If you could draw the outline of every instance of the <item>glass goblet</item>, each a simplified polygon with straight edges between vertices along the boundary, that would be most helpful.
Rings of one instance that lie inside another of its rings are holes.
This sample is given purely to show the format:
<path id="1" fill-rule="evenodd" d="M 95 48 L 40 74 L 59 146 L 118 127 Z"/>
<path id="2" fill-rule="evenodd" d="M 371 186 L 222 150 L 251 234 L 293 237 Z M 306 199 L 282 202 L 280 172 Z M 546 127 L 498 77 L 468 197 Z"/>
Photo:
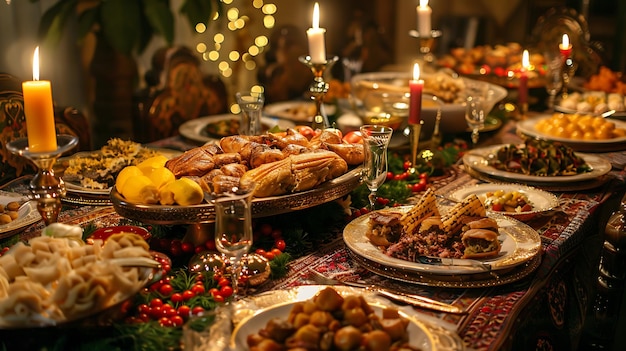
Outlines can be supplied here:
<path id="1" fill-rule="evenodd" d="M 545 76 L 545 87 L 547 92 L 549 96 L 547 106 L 549 111 L 553 111 L 556 97 L 563 87 L 563 83 L 562 66 L 561 62 L 560 57 L 548 62 L 546 71 Z"/>
<path id="2" fill-rule="evenodd" d="M 244 135 L 260 135 L 262 132 L 261 117 L 264 104 L 264 96 L 262 92 L 249 91 L 244 92 L 237 92 L 236 95 L 237 102 L 241 110 L 241 117 L 239 130 L 239 134 Z"/>
<path id="3" fill-rule="evenodd" d="M 471 138 L 473 146 L 476 146 L 479 140 L 479 132 L 484 126 L 486 116 L 484 107 L 485 103 L 485 98 L 478 96 L 469 96 L 466 101 L 466 108 L 465 119 L 472 131 Z"/>
<path id="4" fill-rule="evenodd" d="M 370 192 L 368 197 L 371 209 L 373 210 L 375 205 L 376 195 L 377 189 L 385 182 L 387 171 L 387 150 L 393 131 L 390 127 L 378 125 L 364 125 L 359 128 L 363 139 L 365 155 L 363 163 L 363 179 Z"/>
<path id="5" fill-rule="evenodd" d="M 240 295 L 239 286 L 239 280 L 241 269 L 241 261 L 243 256 L 248 253 L 253 243 L 252 222 L 252 199 L 254 191 L 254 184 L 246 184 L 248 185 L 232 188 L 232 191 L 222 193 L 213 200 L 215 215 L 215 241 L 217 250 L 227 257 L 230 262 L 230 270 L 232 283 L 235 299 Z"/>

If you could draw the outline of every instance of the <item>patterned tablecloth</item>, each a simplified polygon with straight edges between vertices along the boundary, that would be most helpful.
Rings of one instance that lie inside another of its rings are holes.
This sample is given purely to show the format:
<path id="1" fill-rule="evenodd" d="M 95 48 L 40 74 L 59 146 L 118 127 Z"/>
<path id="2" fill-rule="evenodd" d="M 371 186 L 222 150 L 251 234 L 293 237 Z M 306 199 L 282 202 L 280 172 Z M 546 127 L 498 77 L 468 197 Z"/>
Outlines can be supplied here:
<path id="1" fill-rule="evenodd" d="M 622 152 L 598 154 L 611 161 L 614 166 L 610 180 L 600 187 L 586 191 L 557 193 L 561 209 L 549 216 L 539 216 L 526 223 L 540 233 L 543 250 L 538 268 L 525 278 L 506 285 L 482 288 L 444 288 L 405 283 L 377 275 L 357 264 L 351 256 L 343 241 L 340 228 L 333 238 L 324 243 L 314 251 L 291 262 L 288 275 L 281 280 L 270 280 L 258 288 L 262 291 L 315 283 L 309 271 L 314 270 L 328 277 L 343 279 L 356 279 L 430 297 L 462 307 L 468 312 L 462 315 L 443 314 L 416 309 L 416 313 L 440 320 L 458 333 L 469 350 L 565 350 L 576 349 L 592 287 L 592 276 L 596 274 L 598 252 L 601 245 L 602 219 L 614 208 L 605 208 L 612 194 L 625 191 L 626 154 Z M 110 206 L 70 206 L 60 214 L 59 221 L 83 225 L 110 226 L 125 222 Z M 445 192 L 461 186 L 477 184 L 483 181 L 470 177 L 460 164 L 454 166 L 447 177 L 435 181 L 433 187 Z M 488 140 L 489 145 L 520 141 L 514 132 L 514 124 L 508 124 Z M 158 147 L 169 147 L 182 150 L 195 146 L 177 136 L 157 143 Z M 39 223 L 29 228 L 21 235 L 25 238 L 36 235 L 43 225 Z"/>

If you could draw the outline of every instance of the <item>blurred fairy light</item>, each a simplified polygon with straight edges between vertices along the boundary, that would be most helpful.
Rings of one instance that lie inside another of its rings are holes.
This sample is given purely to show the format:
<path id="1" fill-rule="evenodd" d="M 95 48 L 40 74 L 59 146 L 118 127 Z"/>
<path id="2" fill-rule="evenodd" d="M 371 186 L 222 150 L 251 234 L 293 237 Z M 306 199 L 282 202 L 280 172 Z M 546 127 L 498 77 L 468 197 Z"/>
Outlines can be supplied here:
<path id="1" fill-rule="evenodd" d="M 196 49 L 199 53 L 203 53 L 207 51 L 207 47 L 205 43 L 198 43 L 196 47 Z"/>
<path id="2" fill-rule="evenodd" d="M 195 28 L 196 32 L 201 34 L 205 32 L 206 30 L 206 25 L 203 23 L 198 23 Z"/>
<path id="3" fill-rule="evenodd" d="M 275 4 L 267 4 L 262 7 L 262 12 L 267 15 L 272 15 L 276 13 L 277 9 L 277 8 Z"/>
<path id="4" fill-rule="evenodd" d="M 200 42 L 196 44 L 196 49 L 202 56 L 202 60 L 216 62 L 220 73 L 224 77 L 229 77 L 233 74 L 233 70 L 238 66 L 237 62 L 242 62 L 245 69 L 251 71 L 258 67 L 257 56 L 263 52 L 270 42 L 266 34 L 261 34 L 251 37 L 249 33 L 259 33 L 259 23 L 266 29 L 272 29 L 275 25 L 275 15 L 278 10 L 277 6 L 264 0 L 252 0 L 250 5 L 249 0 L 244 1 L 236 0 L 220 0 L 226 9 L 223 13 L 225 25 L 219 26 L 210 36 L 209 42 Z M 206 34 L 210 31 L 204 24 L 200 23 L 195 26 L 195 31 L 199 34 Z M 246 30 L 245 34 L 239 36 L 239 31 Z M 217 19 L 220 15 L 216 12 L 213 19 Z M 251 43 L 239 42 L 251 39 Z M 259 13 L 248 13 L 251 9 Z"/>

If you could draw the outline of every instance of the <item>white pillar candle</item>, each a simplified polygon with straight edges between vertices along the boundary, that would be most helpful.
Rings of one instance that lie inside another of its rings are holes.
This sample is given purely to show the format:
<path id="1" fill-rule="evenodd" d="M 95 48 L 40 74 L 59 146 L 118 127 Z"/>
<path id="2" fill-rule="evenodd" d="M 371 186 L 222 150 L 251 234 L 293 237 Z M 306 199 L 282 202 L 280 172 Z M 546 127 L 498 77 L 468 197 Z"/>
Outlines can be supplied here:
<path id="1" fill-rule="evenodd" d="M 431 21 L 432 9 L 428 5 L 428 0 L 420 0 L 417 9 L 417 29 L 420 37 L 430 37 L 432 28 L 431 25 Z"/>
<path id="2" fill-rule="evenodd" d="M 313 14 L 312 27 L 307 30 L 307 34 L 309 47 L 309 55 L 311 58 L 311 62 L 316 63 L 322 63 L 326 62 L 325 41 L 324 35 L 326 30 L 319 27 L 319 4 L 315 2 Z"/>

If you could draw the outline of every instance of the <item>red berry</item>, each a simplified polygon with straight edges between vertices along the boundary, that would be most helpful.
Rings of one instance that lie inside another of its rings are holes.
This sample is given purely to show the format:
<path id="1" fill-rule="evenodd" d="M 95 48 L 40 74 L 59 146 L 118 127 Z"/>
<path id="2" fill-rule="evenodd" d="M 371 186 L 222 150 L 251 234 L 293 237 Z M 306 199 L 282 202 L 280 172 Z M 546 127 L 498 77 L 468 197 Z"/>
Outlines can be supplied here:
<path id="1" fill-rule="evenodd" d="M 157 298 L 153 298 L 149 303 L 150 307 L 154 308 L 155 307 L 159 307 L 163 305 L 163 301 L 161 299 Z"/>
<path id="2" fill-rule="evenodd" d="M 189 316 L 191 312 L 191 308 L 189 306 L 185 305 L 180 305 L 177 310 L 177 314 L 182 317 L 185 318 Z"/>
<path id="3" fill-rule="evenodd" d="M 159 292 L 160 293 L 165 296 L 169 296 L 171 295 L 173 291 L 173 287 L 169 284 L 164 284 L 160 286 L 158 290 Z"/>
<path id="4" fill-rule="evenodd" d="M 230 286 L 224 286 L 220 288 L 220 295 L 226 298 L 230 297 L 233 293 L 233 288 Z"/>
<path id="5" fill-rule="evenodd" d="M 159 319 L 159 324 L 164 327 L 171 327 L 173 325 L 171 320 L 170 319 L 166 317 L 163 317 Z"/>
<path id="6" fill-rule="evenodd" d="M 176 315 L 171 317 L 170 318 L 171 323 L 172 321 L 172 325 L 177 327 L 182 325 L 184 322 L 183 318 L 180 316 Z"/>
<path id="7" fill-rule="evenodd" d="M 184 253 L 192 253 L 194 250 L 194 245 L 191 243 L 187 242 L 183 242 L 182 244 L 181 242 L 181 248 Z"/>
<path id="8" fill-rule="evenodd" d="M 286 243 L 285 240 L 281 239 L 279 239 L 275 241 L 275 247 L 282 252 L 283 251 L 284 251 L 286 247 Z"/>
<path id="9" fill-rule="evenodd" d="M 186 301 L 191 299 L 191 298 L 195 297 L 196 294 L 193 291 L 189 290 L 185 290 L 182 295 L 184 300 Z"/>
<path id="10" fill-rule="evenodd" d="M 191 311 L 193 315 L 197 315 L 204 312 L 206 310 L 201 306 L 195 306 Z"/>
<path id="11" fill-rule="evenodd" d="M 173 293 L 170 298 L 173 303 L 179 303 L 183 301 L 184 300 L 182 294 L 180 293 Z"/>
<path id="12" fill-rule="evenodd" d="M 192 286 L 191 291 L 196 295 L 204 294 L 205 290 L 204 286 L 200 283 L 201 284 L 196 284 Z"/>

